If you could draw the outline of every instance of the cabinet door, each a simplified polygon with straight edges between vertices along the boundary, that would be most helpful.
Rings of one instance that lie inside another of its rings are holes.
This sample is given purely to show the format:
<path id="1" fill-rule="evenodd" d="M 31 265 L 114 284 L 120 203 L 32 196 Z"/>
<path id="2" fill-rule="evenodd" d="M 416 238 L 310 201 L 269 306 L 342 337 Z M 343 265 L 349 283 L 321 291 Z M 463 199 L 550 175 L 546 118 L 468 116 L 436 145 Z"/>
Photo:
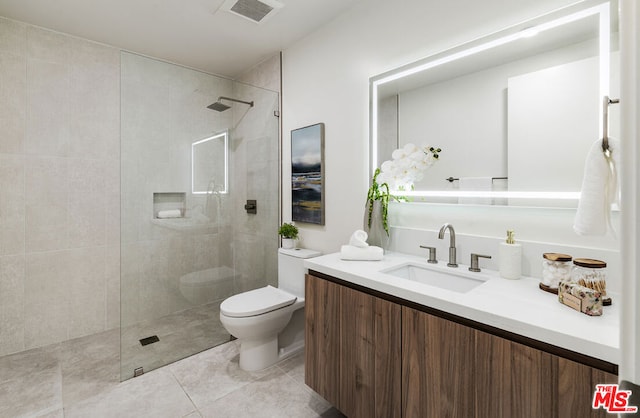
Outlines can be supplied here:
<path id="1" fill-rule="evenodd" d="M 374 313 L 376 319 L 374 324 L 376 349 L 375 356 L 375 380 L 376 384 L 375 399 L 375 418 L 400 418 L 402 413 L 401 404 L 401 374 L 402 368 L 401 357 L 402 341 L 401 337 L 402 327 L 401 321 L 402 315 L 402 309 L 400 305 L 376 298 Z"/>
<path id="2" fill-rule="evenodd" d="M 563 418 L 582 417 L 591 418 L 612 416 L 602 408 L 595 410 L 591 408 L 595 389 L 597 384 L 614 383 L 618 382 L 617 376 L 594 368 L 562 358 L 558 358 L 559 369 L 558 398 L 558 417 Z"/>
<path id="3" fill-rule="evenodd" d="M 592 410 L 591 405 L 595 384 L 617 382 L 616 376 L 558 356 L 476 330 L 477 397 L 476 402 L 477 417 L 533 417 L 567 418 L 582 417 L 604 417 L 608 414 L 603 410 Z"/>
<path id="4" fill-rule="evenodd" d="M 305 383 L 329 402 L 335 406 L 339 407 L 340 377 L 339 351 L 340 347 L 340 286 L 334 283 L 307 275 L 305 281 Z"/>
<path id="5" fill-rule="evenodd" d="M 401 308 L 397 304 L 309 275 L 306 277 L 305 382 L 334 406 L 350 418 L 399 418 L 401 414 L 400 357 Z"/>
<path id="6" fill-rule="evenodd" d="M 375 354 L 373 320 L 372 316 L 373 312 L 374 298 L 363 293 L 344 287 L 341 291 L 341 319 L 343 326 L 341 332 L 341 352 L 340 356 L 342 389 L 338 409 L 350 418 L 365 417 L 373 417 L 375 406 L 373 402 L 375 398 Z"/>
<path id="7" fill-rule="evenodd" d="M 403 413 L 405 417 L 423 418 L 428 417 L 475 417 L 474 346 L 474 330 L 451 321 L 446 320 L 403 306 L 402 319 L 402 382 L 403 392 L 402 397 Z"/>
<path id="8" fill-rule="evenodd" d="M 555 417 L 556 401 L 554 395 L 556 391 L 555 377 L 557 373 L 557 363 L 551 354 L 480 331 L 476 331 L 476 351 L 475 355 L 476 371 L 476 417 L 483 417 L 507 418 L 514 417 Z"/>
<path id="9" fill-rule="evenodd" d="M 341 352 L 340 356 L 342 389 L 338 409 L 351 418 L 370 418 L 374 417 L 387 418 L 399 417 L 401 412 L 400 395 L 401 388 L 398 383 L 401 377 L 400 356 L 400 324 L 401 310 L 400 306 L 355 290 L 344 287 L 341 291 Z"/>

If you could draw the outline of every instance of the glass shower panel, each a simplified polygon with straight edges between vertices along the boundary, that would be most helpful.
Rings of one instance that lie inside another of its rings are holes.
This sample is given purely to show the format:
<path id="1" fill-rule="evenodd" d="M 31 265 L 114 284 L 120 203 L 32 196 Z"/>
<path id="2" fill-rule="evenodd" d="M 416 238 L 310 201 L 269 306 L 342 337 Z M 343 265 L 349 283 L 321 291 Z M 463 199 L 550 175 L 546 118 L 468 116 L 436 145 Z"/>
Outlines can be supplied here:
<path id="1" fill-rule="evenodd" d="M 279 243 L 277 234 L 280 208 L 279 183 L 279 119 L 273 114 L 278 108 L 279 95 L 275 92 L 235 82 L 233 89 L 234 96 L 240 100 L 254 100 L 254 107 L 250 108 L 241 104 L 232 106 L 233 127 L 230 147 L 233 151 L 231 155 L 231 196 L 233 209 L 231 221 L 233 240 L 230 249 L 236 276 L 234 291 L 238 293 L 268 285 L 277 286 L 277 252 Z M 257 214 L 249 214 L 243 209 L 247 199 L 256 200 Z"/>
<path id="2" fill-rule="evenodd" d="M 121 380 L 131 378 L 140 369 L 148 371 L 228 341 L 230 336 L 219 322 L 219 305 L 223 300 L 239 291 L 258 287 L 274 281 L 277 272 L 278 174 L 278 120 L 272 115 L 278 104 L 278 93 L 239 84 L 230 80 L 129 53 L 122 53 L 121 62 Z M 206 108 L 221 96 L 235 97 L 255 101 L 255 107 L 234 103 L 229 110 L 220 112 Z M 258 214 L 248 216 L 243 208 L 247 199 L 258 200 Z M 257 196 L 254 181 L 265 181 L 270 184 Z M 250 254 L 253 260 L 244 260 Z"/>

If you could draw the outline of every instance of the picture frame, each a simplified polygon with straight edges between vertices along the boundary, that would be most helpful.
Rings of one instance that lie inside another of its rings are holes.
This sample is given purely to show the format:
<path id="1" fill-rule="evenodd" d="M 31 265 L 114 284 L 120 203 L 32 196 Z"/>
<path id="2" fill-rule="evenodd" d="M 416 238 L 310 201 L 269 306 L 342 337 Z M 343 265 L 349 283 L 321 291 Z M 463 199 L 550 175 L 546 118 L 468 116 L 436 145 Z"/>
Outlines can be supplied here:
<path id="1" fill-rule="evenodd" d="M 292 217 L 293 221 L 322 225 L 325 225 L 325 192 L 324 187 L 325 181 L 324 158 L 324 140 L 325 126 L 323 122 L 292 130 L 291 135 L 291 157 Z"/>

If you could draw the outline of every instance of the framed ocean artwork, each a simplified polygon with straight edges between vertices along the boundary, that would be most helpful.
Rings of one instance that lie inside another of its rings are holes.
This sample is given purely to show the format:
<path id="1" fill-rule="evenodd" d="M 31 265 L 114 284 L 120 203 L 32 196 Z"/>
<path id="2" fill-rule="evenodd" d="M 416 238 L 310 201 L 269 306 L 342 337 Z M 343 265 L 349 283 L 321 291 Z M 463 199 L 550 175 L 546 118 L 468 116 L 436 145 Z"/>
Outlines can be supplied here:
<path id="1" fill-rule="evenodd" d="M 325 221 L 324 184 L 324 122 L 297 129 L 291 131 L 292 191 L 292 221 L 324 225 Z"/>

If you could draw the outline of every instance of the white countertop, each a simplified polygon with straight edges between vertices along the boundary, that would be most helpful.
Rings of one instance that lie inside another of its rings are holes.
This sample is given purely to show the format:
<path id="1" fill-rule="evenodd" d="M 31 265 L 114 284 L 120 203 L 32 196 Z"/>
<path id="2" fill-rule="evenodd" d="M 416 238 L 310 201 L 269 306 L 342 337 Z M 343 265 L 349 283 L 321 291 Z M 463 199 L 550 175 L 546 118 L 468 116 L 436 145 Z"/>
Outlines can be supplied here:
<path id="1" fill-rule="evenodd" d="M 340 254 L 336 253 L 305 260 L 304 267 L 362 286 L 504 330 L 616 364 L 619 364 L 619 295 L 611 295 L 614 304 L 604 307 L 603 315 L 592 317 L 572 309 L 558 302 L 557 296 L 539 289 L 539 279 L 524 277 L 518 280 L 503 280 L 497 272 L 483 269 L 481 274 L 489 276 L 489 280 L 466 293 L 460 293 L 392 276 L 380 272 L 409 262 L 444 271 L 451 270 L 442 260 L 437 266 L 427 264 L 424 258 L 403 254 L 386 252 L 383 261 L 346 261 L 340 259 Z M 456 270 L 467 271 L 468 266 L 461 264 Z"/>

